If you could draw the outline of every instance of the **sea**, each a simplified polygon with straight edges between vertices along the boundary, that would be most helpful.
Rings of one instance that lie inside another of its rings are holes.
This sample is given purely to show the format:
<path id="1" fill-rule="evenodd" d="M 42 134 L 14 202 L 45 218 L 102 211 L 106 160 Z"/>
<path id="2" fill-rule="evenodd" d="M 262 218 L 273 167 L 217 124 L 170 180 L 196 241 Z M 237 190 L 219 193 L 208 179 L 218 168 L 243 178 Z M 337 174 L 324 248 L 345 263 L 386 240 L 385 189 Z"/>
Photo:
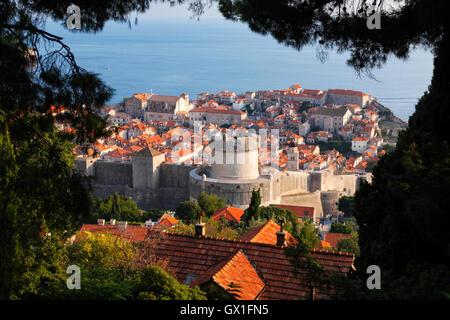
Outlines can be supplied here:
<path id="1" fill-rule="evenodd" d="M 413 51 L 406 61 L 391 57 L 381 69 L 373 70 L 374 79 L 356 73 L 354 69 L 347 65 L 348 53 L 338 54 L 332 50 L 328 51 L 328 58 L 323 62 L 318 59 L 316 47 L 308 46 L 299 51 L 277 42 L 273 37 L 252 32 L 246 24 L 218 18 L 197 20 L 187 16 L 182 16 L 178 19 L 149 18 L 138 20 L 137 25 L 124 23 L 108 22 L 101 32 L 93 33 L 72 32 L 63 27 L 63 22 L 48 22 L 46 26 L 47 31 L 63 37 L 63 41 L 69 45 L 79 65 L 89 71 L 99 74 L 105 83 L 116 90 L 109 103 L 119 102 L 135 93 L 151 92 L 159 94 L 176 95 L 186 92 L 193 101 L 200 92 L 215 92 L 226 90 L 242 93 L 249 91 L 272 89 L 286 89 L 296 82 L 306 89 L 339 89 L 360 90 L 378 98 L 381 103 L 392 110 L 400 118 L 407 121 L 414 111 L 416 103 L 427 89 L 431 80 L 433 64 L 433 57 L 430 51 L 420 48 Z"/>

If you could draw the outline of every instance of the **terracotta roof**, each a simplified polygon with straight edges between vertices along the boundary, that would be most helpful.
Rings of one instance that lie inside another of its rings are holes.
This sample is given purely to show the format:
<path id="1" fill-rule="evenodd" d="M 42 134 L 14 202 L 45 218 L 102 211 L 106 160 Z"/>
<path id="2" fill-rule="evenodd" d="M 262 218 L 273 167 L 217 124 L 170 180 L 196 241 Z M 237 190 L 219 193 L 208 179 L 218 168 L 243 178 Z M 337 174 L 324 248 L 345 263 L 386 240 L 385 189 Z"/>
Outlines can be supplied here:
<path id="1" fill-rule="evenodd" d="M 349 110 L 346 108 L 336 108 L 318 107 L 320 108 L 313 110 L 314 109 L 310 109 L 310 112 L 313 114 L 323 115 L 335 117 L 341 117 L 345 115 L 345 113 Z"/>
<path id="2" fill-rule="evenodd" d="M 136 98 L 142 101 L 142 102 L 146 102 L 148 100 L 149 94 L 147 93 L 135 93 L 134 96 Z"/>
<path id="3" fill-rule="evenodd" d="M 271 204 L 271 206 L 276 206 L 282 209 L 287 209 L 292 211 L 296 216 L 300 218 L 303 217 L 309 217 L 313 218 L 314 216 L 314 207 L 297 206 L 289 205 Z"/>
<path id="4" fill-rule="evenodd" d="M 95 233 L 99 232 L 103 233 L 108 232 L 118 236 L 125 240 L 133 242 L 140 241 L 144 241 L 147 237 L 149 229 L 139 226 L 132 225 L 128 225 L 126 229 L 122 230 L 119 230 L 117 225 L 102 225 L 84 224 L 79 232 L 88 232 Z"/>
<path id="5" fill-rule="evenodd" d="M 166 102 L 173 103 L 177 102 L 180 98 L 179 96 L 159 95 L 155 94 L 151 96 L 149 100 L 157 102 Z"/>
<path id="6" fill-rule="evenodd" d="M 189 112 L 192 113 L 198 112 L 211 113 L 232 114 L 240 115 L 245 114 L 244 112 L 236 110 L 232 110 L 219 108 L 211 108 L 199 107 L 194 109 L 193 109 Z"/>
<path id="7" fill-rule="evenodd" d="M 211 280 L 227 291 L 233 288 L 232 286 L 239 286 L 239 292 L 237 292 L 235 297 L 239 300 L 255 300 L 260 296 L 265 286 L 265 284 L 258 274 L 258 273 L 249 260 L 242 249 L 239 249 L 231 258 L 227 258 L 220 263 L 212 267 L 202 276 L 194 280 L 191 284 L 193 286 L 199 285 Z"/>
<path id="8" fill-rule="evenodd" d="M 303 89 L 303 93 L 305 94 L 312 95 L 317 95 L 321 93 L 322 92 L 321 90 L 313 89 Z"/>
<path id="9" fill-rule="evenodd" d="M 333 233 L 327 232 L 329 233 L 325 233 L 324 241 L 329 243 L 330 246 L 334 248 L 336 248 L 339 241 L 340 240 L 344 238 L 348 238 L 352 235 L 348 234 L 340 233 Z"/>
<path id="10" fill-rule="evenodd" d="M 225 208 L 221 208 L 217 210 L 213 213 L 212 218 L 214 220 L 218 220 L 223 216 L 228 219 L 236 222 L 239 223 L 242 215 L 244 214 L 244 210 L 242 209 L 237 208 L 229 206 Z"/>
<path id="11" fill-rule="evenodd" d="M 323 97 L 325 95 L 323 94 L 318 94 L 312 95 L 304 93 L 297 94 L 295 93 L 288 93 L 284 96 L 291 97 L 303 98 L 312 99 L 319 99 Z"/>
<path id="12" fill-rule="evenodd" d="M 136 157 L 153 157 L 164 154 L 152 148 L 148 147 L 147 147 L 145 148 L 144 148 L 138 152 L 133 155 Z"/>
<path id="13" fill-rule="evenodd" d="M 330 89 L 329 88 L 328 93 L 342 95 L 362 96 L 369 95 L 365 93 L 360 91 L 345 90 L 341 89 Z"/>
<path id="14" fill-rule="evenodd" d="M 275 223 L 272 219 L 271 219 L 264 224 L 258 227 L 252 229 L 243 234 L 240 238 L 240 240 L 245 241 L 275 245 L 277 244 L 277 239 L 276 232 L 281 229 L 279 225 Z M 286 233 L 286 243 L 294 242 L 293 243 L 297 242 L 296 240 L 289 232 L 285 231 Z"/>
<path id="15" fill-rule="evenodd" d="M 168 214 L 164 213 L 158 221 L 158 226 L 166 226 L 170 227 L 178 223 L 178 220 L 172 216 Z"/>
<path id="16" fill-rule="evenodd" d="M 208 237 L 200 237 L 171 233 L 165 233 L 160 238 L 155 240 L 156 248 L 155 254 L 160 258 L 167 259 L 169 268 L 173 271 L 178 281 L 188 284 L 197 278 L 211 272 L 212 268 L 221 264 L 239 250 L 243 250 L 248 260 L 252 265 L 265 285 L 265 289 L 260 299 L 273 299 L 296 300 L 301 296 L 309 295 L 311 289 L 307 279 L 307 273 L 299 269 L 296 274 L 292 262 L 285 256 L 285 248 L 273 245 L 236 240 L 219 239 Z M 312 256 L 318 263 L 322 265 L 325 272 L 333 271 L 347 274 L 353 266 L 354 255 L 350 254 L 316 250 L 312 250 Z M 334 290 L 324 285 L 316 288 L 316 299 L 332 298 Z M 244 276 L 243 272 L 233 274 L 238 282 Z"/>
<path id="17" fill-rule="evenodd" d="M 357 137 L 352 140 L 353 141 L 368 141 L 369 139 L 370 138 L 362 137 Z"/>

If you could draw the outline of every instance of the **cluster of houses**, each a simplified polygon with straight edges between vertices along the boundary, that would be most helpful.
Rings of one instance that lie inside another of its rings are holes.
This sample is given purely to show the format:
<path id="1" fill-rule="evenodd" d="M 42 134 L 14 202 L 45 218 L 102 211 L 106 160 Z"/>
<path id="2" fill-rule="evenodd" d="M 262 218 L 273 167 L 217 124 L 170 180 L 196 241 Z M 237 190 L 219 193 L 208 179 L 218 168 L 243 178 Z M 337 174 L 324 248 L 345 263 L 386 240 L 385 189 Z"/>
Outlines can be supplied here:
<path id="1" fill-rule="evenodd" d="M 179 96 L 170 96 L 154 94 L 135 94 L 120 104 L 103 107 L 100 113 L 109 123 L 114 132 L 110 137 L 97 141 L 92 147 L 99 156 L 108 161 L 130 161 L 134 154 L 147 146 L 165 154 L 167 162 L 202 164 L 204 157 L 197 157 L 211 151 L 207 148 L 211 141 L 209 132 L 218 131 L 239 130 L 243 132 L 267 130 L 266 136 L 260 135 L 259 164 L 263 166 L 276 164 L 281 170 L 315 170 L 330 169 L 348 172 L 365 173 L 369 162 L 377 161 L 380 155 L 378 151 L 383 142 L 378 124 L 380 118 L 371 96 L 363 92 L 347 90 L 331 90 L 327 91 L 304 89 L 299 84 L 295 84 L 288 89 L 248 92 L 238 95 L 233 92 L 223 91 L 216 93 L 205 92 L 198 94 L 197 100 L 189 101 L 189 96 L 184 93 Z M 320 151 L 319 143 L 327 143 L 331 139 L 343 141 L 351 144 L 351 154 L 342 154 L 335 150 Z M 288 166 L 288 150 L 293 147 L 297 148 L 298 165 Z M 78 145 L 74 152 L 81 156 L 86 152 Z M 274 138 L 278 139 L 274 153 Z"/>

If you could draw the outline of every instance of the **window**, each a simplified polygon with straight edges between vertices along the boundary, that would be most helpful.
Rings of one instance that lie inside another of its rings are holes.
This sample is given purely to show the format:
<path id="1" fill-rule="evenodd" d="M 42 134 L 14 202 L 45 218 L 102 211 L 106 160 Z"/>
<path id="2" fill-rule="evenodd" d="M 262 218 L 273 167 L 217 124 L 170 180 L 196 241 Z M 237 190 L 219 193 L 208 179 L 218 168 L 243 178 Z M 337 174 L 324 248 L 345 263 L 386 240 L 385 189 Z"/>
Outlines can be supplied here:
<path id="1" fill-rule="evenodd" d="M 305 215 L 309 215 L 309 211 L 305 211 L 304 213 Z"/>

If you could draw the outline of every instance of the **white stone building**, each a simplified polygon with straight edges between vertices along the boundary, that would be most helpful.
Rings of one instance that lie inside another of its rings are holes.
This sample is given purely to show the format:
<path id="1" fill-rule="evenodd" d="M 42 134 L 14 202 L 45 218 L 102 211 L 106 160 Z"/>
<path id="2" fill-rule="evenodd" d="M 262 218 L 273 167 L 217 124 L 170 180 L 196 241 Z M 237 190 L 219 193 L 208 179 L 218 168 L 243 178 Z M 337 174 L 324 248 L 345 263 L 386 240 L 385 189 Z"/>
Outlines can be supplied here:
<path id="1" fill-rule="evenodd" d="M 324 107 L 320 107 L 316 110 L 313 110 L 310 115 L 310 119 L 314 119 L 314 124 L 322 129 L 331 133 L 336 133 L 343 127 L 348 123 L 351 118 L 351 113 L 348 109 L 343 107 L 339 108 L 334 107 L 332 108 Z"/>
<path id="2" fill-rule="evenodd" d="M 366 150 L 369 139 L 364 137 L 357 137 L 352 140 L 352 151 L 362 153 Z"/>
<path id="3" fill-rule="evenodd" d="M 236 110 L 231 110 L 223 108 L 208 108 L 201 107 L 193 109 L 189 112 L 189 121 L 190 125 L 194 125 L 195 122 L 201 122 L 202 124 L 206 124 L 215 123 L 220 125 L 225 124 L 240 124 L 242 120 L 247 119 L 247 113 Z"/>

